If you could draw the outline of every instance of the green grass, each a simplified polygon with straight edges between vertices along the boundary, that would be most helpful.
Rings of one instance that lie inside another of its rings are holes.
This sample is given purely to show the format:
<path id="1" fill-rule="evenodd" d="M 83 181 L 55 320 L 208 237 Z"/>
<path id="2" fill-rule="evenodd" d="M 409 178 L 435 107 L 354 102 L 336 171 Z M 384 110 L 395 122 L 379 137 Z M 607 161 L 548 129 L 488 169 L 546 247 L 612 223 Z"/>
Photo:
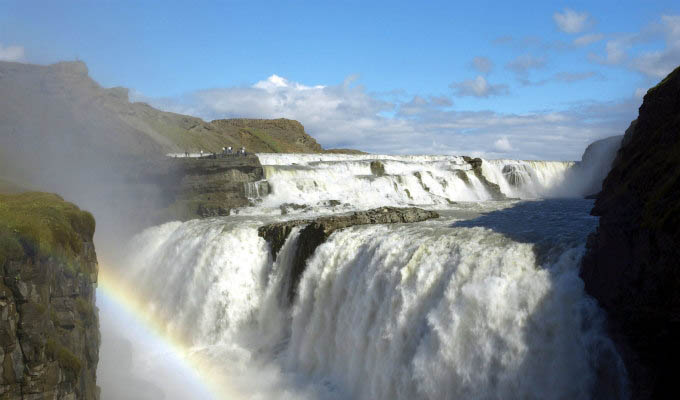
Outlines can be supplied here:
<path id="1" fill-rule="evenodd" d="M 96 320 L 95 321 L 96 316 L 93 304 L 89 302 L 81 297 L 79 297 L 75 300 L 76 302 L 76 309 L 85 325 L 86 326 L 90 326 L 94 324 Z"/>
<path id="2" fill-rule="evenodd" d="M 0 267 L 10 260 L 17 260 L 26 256 L 35 257 L 47 257 L 52 256 L 63 257 L 68 260 L 81 253 L 84 239 L 91 240 L 95 229 L 95 220 L 89 212 L 82 211 L 76 206 L 63 200 L 60 196 L 54 194 L 37 192 L 28 192 L 10 195 L 0 194 Z"/>
<path id="3" fill-rule="evenodd" d="M 264 143 L 270 148 L 272 152 L 279 153 L 286 152 L 282 148 L 280 144 L 268 134 L 258 129 L 248 129 L 249 132 L 254 136 Z"/>
<path id="4" fill-rule="evenodd" d="M 676 79 L 675 78 L 679 73 L 680 75 L 680 66 L 678 67 L 677 67 L 662 80 L 655 86 L 649 89 L 647 93 L 653 92 L 654 91 L 663 86 L 672 79 Z"/>
<path id="5" fill-rule="evenodd" d="M 69 349 L 64 346 L 57 340 L 53 338 L 48 338 L 46 344 L 46 353 L 49 357 L 58 362 L 61 367 L 72 372 L 76 376 L 79 374 L 82 368 L 82 363 L 80 359 L 72 353 Z"/>

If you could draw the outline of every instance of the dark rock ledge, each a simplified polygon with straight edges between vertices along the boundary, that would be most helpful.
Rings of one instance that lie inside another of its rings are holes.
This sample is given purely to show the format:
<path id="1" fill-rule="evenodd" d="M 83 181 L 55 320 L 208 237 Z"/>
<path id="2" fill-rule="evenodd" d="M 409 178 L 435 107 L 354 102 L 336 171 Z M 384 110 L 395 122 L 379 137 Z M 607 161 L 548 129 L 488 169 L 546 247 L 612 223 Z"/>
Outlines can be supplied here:
<path id="1" fill-rule="evenodd" d="M 464 161 L 468 163 L 472 168 L 472 170 L 477 178 L 482 182 L 484 186 L 489 192 L 492 196 L 492 200 L 504 200 L 508 197 L 504 195 L 500 189 L 499 185 L 496 184 L 488 180 L 483 174 L 482 170 L 482 166 L 483 160 L 479 158 L 472 158 L 467 156 L 463 156 Z M 467 181 L 467 177 L 465 177 L 464 181 Z"/>
<path id="2" fill-rule="evenodd" d="M 609 330 L 626 365 L 633 399 L 657 399 L 677 397 L 677 361 L 680 356 L 680 66 L 658 85 L 648 91 L 639 110 L 639 116 L 626 133 L 611 170 L 605 180 L 592 213 L 600 217 L 598 229 L 589 238 L 580 274 L 585 284 L 586 291 L 597 300 L 608 315 Z"/>
<path id="3" fill-rule="evenodd" d="M 374 209 L 357 212 L 347 215 L 321 217 L 316 219 L 308 219 L 294 220 L 270 224 L 263 226 L 258 229 L 259 236 L 263 237 L 269 244 L 272 257 L 275 259 L 294 227 L 306 225 L 300 232 L 297 249 L 294 256 L 290 274 L 290 284 L 288 288 L 288 303 L 292 303 L 307 260 L 314 252 L 318 246 L 325 242 L 330 235 L 335 231 L 357 225 L 396 223 L 407 223 L 418 222 L 440 217 L 438 213 L 414 207 L 407 208 L 381 207 Z"/>

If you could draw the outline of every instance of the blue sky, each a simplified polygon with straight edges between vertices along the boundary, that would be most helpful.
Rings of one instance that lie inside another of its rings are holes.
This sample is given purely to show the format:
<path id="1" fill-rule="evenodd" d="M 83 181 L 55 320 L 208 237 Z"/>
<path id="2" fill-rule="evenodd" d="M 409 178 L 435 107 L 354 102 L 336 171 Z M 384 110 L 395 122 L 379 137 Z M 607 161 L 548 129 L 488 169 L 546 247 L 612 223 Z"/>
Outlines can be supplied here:
<path id="1" fill-rule="evenodd" d="M 644 91 L 680 63 L 680 3 L 668 1 L 564 2 L 449 2 L 271 1 L 176 2 L 166 1 L 0 1 L 0 59 L 43 64 L 78 58 L 88 63 L 90 75 L 102 85 L 131 87 L 134 98 L 168 110 L 192 114 L 208 119 L 231 117 L 286 117 L 298 119 L 325 147 L 353 147 L 374 152 L 403 153 L 450 153 L 516 158 L 576 159 L 589 141 L 621 132 L 634 117 Z"/>

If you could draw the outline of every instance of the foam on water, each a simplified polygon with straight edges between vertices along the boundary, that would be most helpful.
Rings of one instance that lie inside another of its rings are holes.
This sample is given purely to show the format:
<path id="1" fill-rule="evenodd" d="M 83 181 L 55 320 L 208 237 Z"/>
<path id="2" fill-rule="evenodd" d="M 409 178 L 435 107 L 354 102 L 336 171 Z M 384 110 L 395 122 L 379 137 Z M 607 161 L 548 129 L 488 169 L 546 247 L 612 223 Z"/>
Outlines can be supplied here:
<path id="1" fill-rule="evenodd" d="M 432 208 L 446 208 L 454 202 L 465 201 L 482 201 L 494 199 L 496 189 L 487 183 L 496 184 L 506 197 L 528 199 L 550 197 L 555 194 L 563 197 L 580 197 L 582 193 L 563 188 L 567 172 L 575 163 L 567 162 L 520 161 L 512 160 L 482 160 L 481 177 L 463 157 L 453 156 L 399 156 L 377 155 L 309 154 L 258 154 L 270 190 L 268 195 L 261 197 L 256 210 L 249 210 L 244 213 L 261 213 L 265 210 L 276 210 L 283 205 L 294 204 L 306 207 L 306 211 L 328 207 L 329 202 L 336 202 L 344 209 L 364 209 L 386 205 L 395 206 L 409 206 L 414 205 Z M 371 169 L 371 162 L 379 162 L 384 172 Z"/>
<path id="2" fill-rule="evenodd" d="M 625 397 L 625 371 L 602 327 L 604 318 L 594 302 L 585 295 L 577 270 L 587 234 L 597 220 L 587 215 L 591 202 L 570 199 L 567 204 L 551 201 L 524 203 L 480 203 L 480 207 L 453 205 L 445 218 L 418 224 L 353 227 L 333 234 L 309 259 L 292 306 L 283 300 L 290 284 L 291 261 L 299 237 L 294 229 L 274 263 L 266 242 L 256 234 L 266 218 L 221 218 L 164 224 L 137 235 L 129 252 L 130 279 L 138 284 L 154 310 L 169 321 L 167 329 L 186 338 L 200 352 L 221 362 L 223 373 L 246 397 L 370 399 L 459 398 L 587 399 L 604 390 L 610 398 Z M 516 235 L 512 228 L 521 225 L 526 212 L 542 215 L 548 225 L 560 224 L 560 234 L 540 245 L 530 236 Z M 601 370 L 611 371 L 604 384 Z"/>

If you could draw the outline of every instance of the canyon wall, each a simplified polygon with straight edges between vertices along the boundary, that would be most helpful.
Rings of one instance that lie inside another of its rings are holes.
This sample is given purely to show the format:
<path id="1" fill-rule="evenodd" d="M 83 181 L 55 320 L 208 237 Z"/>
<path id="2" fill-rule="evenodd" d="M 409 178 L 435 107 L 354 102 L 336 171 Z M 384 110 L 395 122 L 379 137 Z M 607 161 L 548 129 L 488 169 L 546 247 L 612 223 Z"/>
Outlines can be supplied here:
<path id="1" fill-rule="evenodd" d="M 674 363 L 680 353 L 680 83 L 680 67 L 645 95 L 637 120 L 627 131 L 619 151 L 591 213 L 600 217 L 599 228 L 588 238 L 588 250 L 583 260 L 581 274 L 587 292 L 597 299 L 608 315 L 610 331 L 626 363 L 633 396 L 637 399 L 662 398 L 675 391 L 676 377 Z"/>
<path id="2" fill-rule="evenodd" d="M 99 399 L 96 377 L 100 339 L 97 310 L 95 306 L 95 291 L 98 267 L 94 246 L 92 241 L 95 225 L 92 215 L 63 200 L 57 195 L 33 192 L 13 195 L 0 195 L 0 305 L 0 399 Z"/>

